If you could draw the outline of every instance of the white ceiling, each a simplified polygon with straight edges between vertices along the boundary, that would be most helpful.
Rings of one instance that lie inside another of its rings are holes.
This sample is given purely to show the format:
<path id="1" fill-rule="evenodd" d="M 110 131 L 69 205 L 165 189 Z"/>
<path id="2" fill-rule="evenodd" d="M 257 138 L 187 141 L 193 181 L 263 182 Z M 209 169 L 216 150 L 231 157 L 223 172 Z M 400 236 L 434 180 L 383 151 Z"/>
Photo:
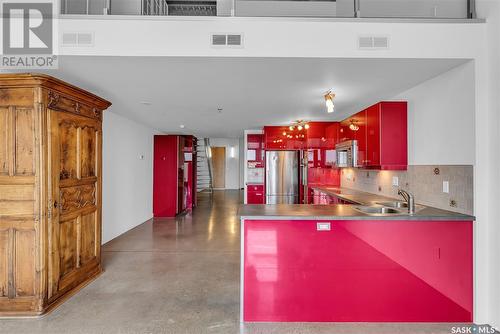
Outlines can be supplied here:
<path id="1" fill-rule="evenodd" d="M 221 137 L 241 137 L 244 129 L 253 129 L 268 125 L 286 124 L 296 119 L 317 120 L 339 120 L 377 101 L 390 98 L 401 92 L 465 62 L 465 60 L 407 59 L 336 59 L 304 58 L 178 58 L 156 57 L 104 57 L 64 56 L 59 59 L 59 70 L 46 72 L 90 91 L 111 101 L 113 112 L 168 133 L 193 133 L 200 136 Z M 323 95 L 330 88 L 337 94 L 335 101 L 336 111 L 332 114 L 326 114 Z M 218 107 L 223 108 L 222 113 L 217 112 Z M 152 103 L 144 106 L 143 101 Z M 181 124 L 185 125 L 184 129 L 179 128 Z"/>

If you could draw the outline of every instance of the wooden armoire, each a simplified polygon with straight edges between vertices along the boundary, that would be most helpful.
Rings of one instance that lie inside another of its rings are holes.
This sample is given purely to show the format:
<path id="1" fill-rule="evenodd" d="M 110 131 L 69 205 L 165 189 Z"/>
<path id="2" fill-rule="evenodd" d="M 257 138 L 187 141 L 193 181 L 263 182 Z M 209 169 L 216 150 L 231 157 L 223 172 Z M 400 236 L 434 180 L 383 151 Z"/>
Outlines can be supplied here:
<path id="1" fill-rule="evenodd" d="M 101 198 L 102 112 L 110 106 L 110 102 L 81 89 L 49 76 L 34 74 L 0 74 L 0 317 L 41 315 L 63 301 L 95 277 L 101 272 Z"/>

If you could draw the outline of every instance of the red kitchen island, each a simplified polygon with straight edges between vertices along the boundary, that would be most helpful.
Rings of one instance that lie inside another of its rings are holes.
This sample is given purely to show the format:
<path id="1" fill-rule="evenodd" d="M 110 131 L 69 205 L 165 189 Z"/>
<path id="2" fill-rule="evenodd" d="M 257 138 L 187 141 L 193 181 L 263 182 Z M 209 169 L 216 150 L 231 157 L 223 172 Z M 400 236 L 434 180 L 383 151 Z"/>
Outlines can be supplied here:
<path id="1" fill-rule="evenodd" d="M 246 322 L 471 322 L 473 314 L 473 217 L 428 207 L 422 209 L 413 215 L 374 216 L 362 213 L 350 205 L 252 205 L 240 207 L 241 235 L 241 321 Z"/>

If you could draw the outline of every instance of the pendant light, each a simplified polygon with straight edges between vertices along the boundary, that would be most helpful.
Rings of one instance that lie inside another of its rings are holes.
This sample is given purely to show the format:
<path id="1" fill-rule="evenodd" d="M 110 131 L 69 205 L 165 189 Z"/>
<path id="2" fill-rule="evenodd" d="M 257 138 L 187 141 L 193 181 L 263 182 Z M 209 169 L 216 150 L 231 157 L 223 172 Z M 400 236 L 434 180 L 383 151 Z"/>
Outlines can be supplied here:
<path id="1" fill-rule="evenodd" d="M 334 106 L 333 99 L 335 98 L 335 94 L 330 91 L 328 91 L 324 96 L 326 108 L 327 108 L 327 113 L 333 113 L 334 111 Z"/>

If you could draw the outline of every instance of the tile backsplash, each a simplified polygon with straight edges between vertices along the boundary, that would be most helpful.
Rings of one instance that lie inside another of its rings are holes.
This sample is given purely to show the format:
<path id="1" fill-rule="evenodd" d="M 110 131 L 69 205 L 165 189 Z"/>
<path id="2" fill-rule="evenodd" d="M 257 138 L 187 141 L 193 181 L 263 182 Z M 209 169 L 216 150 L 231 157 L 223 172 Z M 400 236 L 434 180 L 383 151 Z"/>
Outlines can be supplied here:
<path id="1" fill-rule="evenodd" d="M 347 188 L 378 194 L 389 197 L 396 198 L 402 198 L 397 194 L 398 188 L 402 188 L 414 194 L 417 203 L 451 211 L 467 214 L 473 214 L 473 166 L 469 165 L 414 165 L 408 167 L 407 171 L 381 171 L 358 169 L 342 169 L 341 176 L 341 186 Z M 443 182 L 447 181 L 449 185 L 449 193 L 443 192 Z M 392 184 L 397 181 L 398 186 Z"/>

